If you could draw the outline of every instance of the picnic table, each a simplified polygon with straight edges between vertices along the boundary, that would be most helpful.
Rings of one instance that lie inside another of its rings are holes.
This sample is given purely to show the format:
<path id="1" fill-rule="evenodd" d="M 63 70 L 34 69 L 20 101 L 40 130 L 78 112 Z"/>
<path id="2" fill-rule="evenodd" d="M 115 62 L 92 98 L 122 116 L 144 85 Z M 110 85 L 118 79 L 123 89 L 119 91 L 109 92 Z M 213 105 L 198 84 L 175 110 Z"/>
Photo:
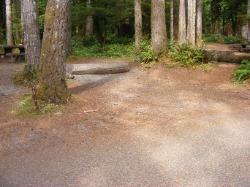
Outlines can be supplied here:
<path id="1" fill-rule="evenodd" d="M 245 44 L 242 44 L 240 50 L 239 51 L 241 52 L 250 53 L 250 45 L 248 44 L 249 45 Z"/>
<path id="2" fill-rule="evenodd" d="M 7 46 L 0 46 L 1 50 L 2 49 L 0 53 L 1 57 L 2 58 L 11 60 L 9 61 L 11 62 L 18 63 L 24 61 L 25 59 L 25 49 L 23 45 L 15 45 L 9 46 L 5 45 Z"/>

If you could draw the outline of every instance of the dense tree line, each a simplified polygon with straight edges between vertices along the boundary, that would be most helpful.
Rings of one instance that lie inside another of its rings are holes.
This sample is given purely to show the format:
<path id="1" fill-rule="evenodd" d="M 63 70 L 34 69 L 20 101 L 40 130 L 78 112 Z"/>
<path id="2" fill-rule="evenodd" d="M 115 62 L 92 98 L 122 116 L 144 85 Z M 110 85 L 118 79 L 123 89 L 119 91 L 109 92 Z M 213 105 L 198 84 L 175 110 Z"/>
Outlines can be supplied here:
<path id="1" fill-rule="evenodd" d="M 77 36 L 89 36 L 93 34 L 95 35 L 99 42 L 106 42 L 113 38 L 120 37 L 125 37 L 132 38 L 135 32 L 134 25 L 134 0 L 72 0 L 72 35 Z M 241 35 L 243 27 L 246 26 L 247 18 L 247 0 L 203 0 L 203 11 L 204 15 L 203 22 L 203 34 L 209 34 L 214 33 L 228 35 Z M 188 14 L 188 10 L 191 11 L 191 6 L 187 6 L 188 2 L 193 2 L 193 0 L 179 0 L 181 1 L 165 0 L 165 11 L 167 31 L 169 39 L 171 34 L 175 33 L 175 38 L 178 38 L 178 27 L 186 27 L 182 23 L 183 19 L 179 21 L 179 9 L 183 14 L 183 10 L 180 5 L 183 5 L 186 9 L 185 14 Z M 143 29 L 143 36 L 149 36 L 151 32 L 151 2 L 148 0 L 141 0 Z M 17 23 L 21 21 L 21 17 L 18 13 L 18 8 L 21 4 L 19 0 L 11 0 L 12 3 L 12 21 L 16 21 L 14 22 L 12 34 L 15 42 L 21 42 L 20 34 L 14 33 L 16 29 L 21 29 L 21 24 Z M 0 20 L 1 40 L 3 40 L 5 34 L 6 26 L 10 26 L 7 21 L 5 3 L 11 2 L 8 0 L 0 0 L 1 5 Z M 45 11 L 47 0 L 38 0 L 39 20 L 41 30 L 43 30 L 43 26 Z M 171 26 L 174 31 L 173 33 L 171 30 Z"/>

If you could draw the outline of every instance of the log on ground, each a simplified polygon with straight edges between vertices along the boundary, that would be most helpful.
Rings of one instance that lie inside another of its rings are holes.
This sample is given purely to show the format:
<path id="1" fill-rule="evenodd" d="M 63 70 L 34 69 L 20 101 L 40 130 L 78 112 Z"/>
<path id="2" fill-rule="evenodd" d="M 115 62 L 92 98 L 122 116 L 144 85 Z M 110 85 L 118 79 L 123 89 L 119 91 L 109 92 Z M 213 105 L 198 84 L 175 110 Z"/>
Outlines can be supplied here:
<path id="1" fill-rule="evenodd" d="M 112 74 L 125 73 L 130 71 L 130 66 L 128 63 L 110 64 L 98 64 L 95 63 L 91 64 L 74 64 L 68 65 L 67 69 L 68 73 L 72 74 L 73 75 L 78 75 L 95 74 Z"/>
<path id="2" fill-rule="evenodd" d="M 205 54 L 207 62 L 208 61 L 226 62 L 233 63 L 241 63 L 242 60 L 250 60 L 250 53 L 246 53 L 230 51 L 224 51 L 210 50 L 206 50 L 206 54 Z"/>

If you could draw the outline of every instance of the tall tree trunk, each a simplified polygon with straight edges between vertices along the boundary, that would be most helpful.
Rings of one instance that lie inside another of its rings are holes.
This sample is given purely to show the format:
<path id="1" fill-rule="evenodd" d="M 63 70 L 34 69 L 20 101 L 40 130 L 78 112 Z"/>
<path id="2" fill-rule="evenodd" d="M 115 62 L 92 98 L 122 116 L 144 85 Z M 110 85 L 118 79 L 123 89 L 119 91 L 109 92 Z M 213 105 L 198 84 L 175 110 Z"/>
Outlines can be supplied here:
<path id="1" fill-rule="evenodd" d="M 68 18 L 67 22 L 68 28 L 66 29 L 68 29 L 67 33 L 68 33 L 66 46 L 66 50 L 67 56 L 71 54 L 72 50 L 71 40 L 72 34 L 72 12 L 71 8 L 72 4 L 71 5 L 72 1 L 70 1 L 70 5 L 66 7 L 68 8 L 67 9 L 66 11 L 68 15 L 67 18 Z"/>
<path id="2" fill-rule="evenodd" d="M 91 15 L 89 16 L 87 16 L 86 23 L 86 36 L 92 36 L 93 34 L 93 24 L 94 26 L 93 21 L 93 16 Z M 87 8 L 91 8 L 92 4 L 91 6 L 91 0 L 87 0 Z"/>
<path id="3" fill-rule="evenodd" d="M 38 21 L 37 4 L 36 0 L 22 0 L 21 2 L 23 23 L 24 31 L 24 38 L 25 54 L 26 62 L 29 64 L 38 64 L 40 59 L 41 42 L 40 41 L 40 34 Z"/>
<path id="4" fill-rule="evenodd" d="M 185 0 L 180 0 L 179 9 L 179 34 L 178 39 L 180 44 L 185 43 L 186 43 L 187 35 L 187 30 L 186 15 L 186 5 Z"/>
<path id="5" fill-rule="evenodd" d="M 165 0 L 151 0 L 151 35 L 152 45 L 152 49 L 154 53 L 158 54 L 162 52 L 166 51 L 167 47 L 167 38 L 165 14 Z"/>
<path id="6" fill-rule="evenodd" d="M 67 102 L 70 96 L 67 88 L 66 81 L 66 69 L 65 65 L 67 54 L 66 55 L 67 50 L 68 32 L 68 20 L 69 12 L 70 0 L 48 0 L 45 16 L 45 26 L 41 52 L 40 65 L 39 78 L 38 99 L 40 99 L 50 103 L 55 103 L 59 104 Z"/>
<path id="7" fill-rule="evenodd" d="M 202 25 L 202 21 L 203 11 L 202 0 L 197 0 L 197 20 L 196 27 L 197 25 L 196 32 L 196 43 L 199 45 L 203 44 L 202 43 L 202 30 L 203 32 Z"/>
<path id="8" fill-rule="evenodd" d="M 188 0 L 188 18 L 187 35 L 187 39 L 189 43 L 195 45 L 196 41 L 196 0 Z"/>
<path id="9" fill-rule="evenodd" d="M 142 15 L 141 0 L 135 0 L 135 14 L 134 12 L 135 16 L 135 46 L 137 50 L 140 50 L 140 48 L 142 37 Z"/>
<path id="10" fill-rule="evenodd" d="M 12 29 L 12 25 L 11 10 L 11 0 L 5 0 L 6 12 L 6 35 L 7 45 L 13 45 Z"/>
<path id="11" fill-rule="evenodd" d="M 248 37 L 247 38 L 249 43 L 250 41 L 250 0 L 248 0 L 248 7 L 247 5 L 248 9 L 247 7 L 247 12 L 248 26 Z"/>
<path id="12" fill-rule="evenodd" d="M 171 40 L 174 40 L 174 0 L 170 0 L 170 36 Z"/>
<path id="13" fill-rule="evenodd" d="M 4 3 L 6 3 L 4 1 L 0 0 L 0 39 L 3 39 L 1 38 L 3 33 L 2 32 L 2 31 L 4 27 L 5 19 L 5 14 L 4 16 L 5 12 L 5 7 Z"/>

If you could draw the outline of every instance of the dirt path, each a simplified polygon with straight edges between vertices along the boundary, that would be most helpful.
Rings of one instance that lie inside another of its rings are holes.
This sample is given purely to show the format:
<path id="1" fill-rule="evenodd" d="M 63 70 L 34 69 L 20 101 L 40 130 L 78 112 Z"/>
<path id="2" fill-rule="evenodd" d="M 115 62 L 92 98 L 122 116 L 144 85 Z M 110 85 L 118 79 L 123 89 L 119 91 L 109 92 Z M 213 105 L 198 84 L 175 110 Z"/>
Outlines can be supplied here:
<path id="1" fill-rule="evenodd" d="M 136 67 L 129 73 L 102 79 L 96 78 L 93 83 L 96 86 L 79 87 L 87 78 L 71 85 L 75 95 L 74 102 L 59 112 L 45 116 L 29 118 L 11 116 L 10 112 L 16 101 L 16 94 L 0 97 L 0 105 L 0 186 L 9 187 L 37 186 L 41 187 L 54 186 L 171 186 L 250 186 L 250 92 L 249 88 L 233 85 L 230 81 L 230 74 L 234 66 L 227 64 L 221 64 L 209 73 L 205 73 L 201 71 L 178 68 L 167 70 L 160 66 L 154 68 L 147 71 Z M 5 71 L 2 64 L 0 64 L 0 74 Z"/>

